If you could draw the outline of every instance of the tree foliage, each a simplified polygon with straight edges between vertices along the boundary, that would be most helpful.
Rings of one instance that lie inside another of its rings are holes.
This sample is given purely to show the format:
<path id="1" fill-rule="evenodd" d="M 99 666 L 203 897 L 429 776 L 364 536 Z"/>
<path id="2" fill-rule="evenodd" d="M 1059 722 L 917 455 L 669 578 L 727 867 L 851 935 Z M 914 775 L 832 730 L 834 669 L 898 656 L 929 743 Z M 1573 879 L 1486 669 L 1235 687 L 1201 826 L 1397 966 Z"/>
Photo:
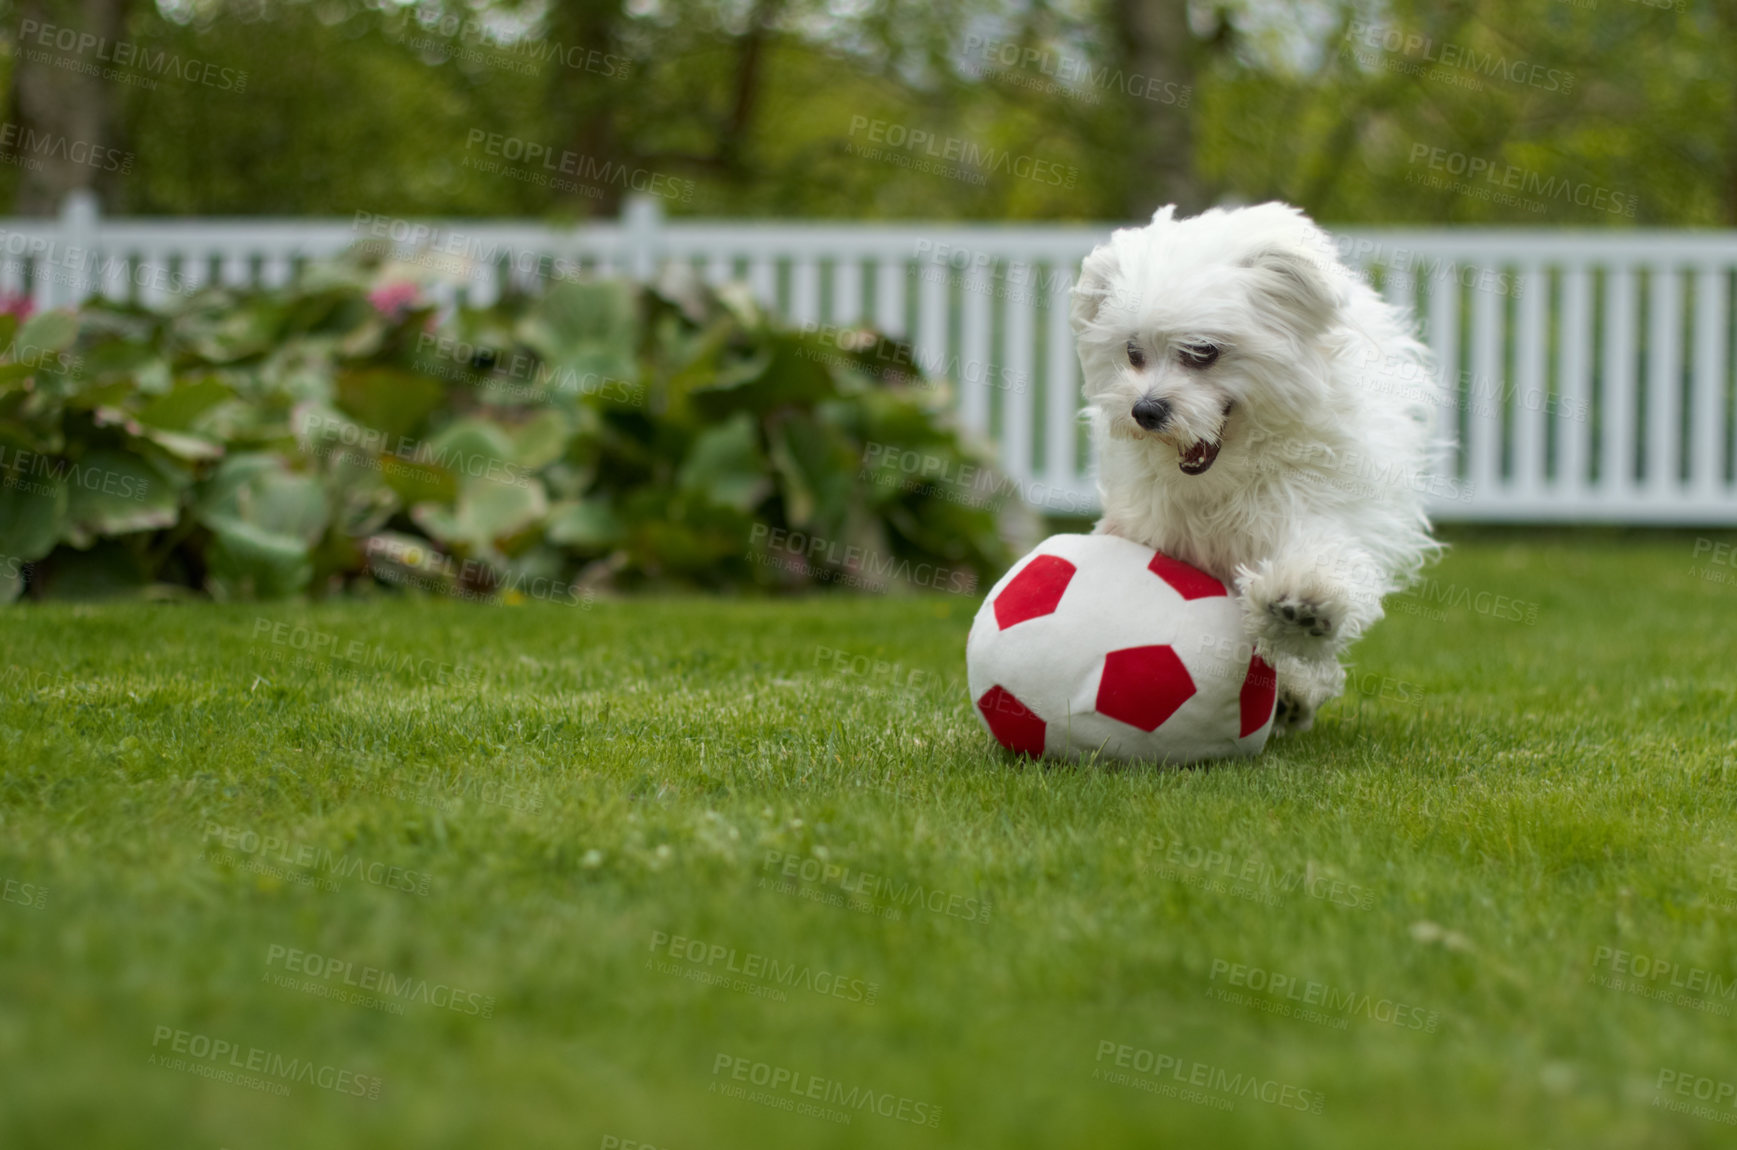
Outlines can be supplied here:
<path id="1" fill-rule="evenodd" d="M 103 188 L 113 210 L 153 214 L 406 214 L 571 217 L 613 213 L 628 190 L 650 186 L 678 213 L 856 218 L 1089 219 L 1141 217 L 1156 203 L 1288 198 L 1328 221 L 1719 225 L 1737 223 L 1737 0 L 1286 0 L 1048 0 L 931 5 L 911 0 L 555 0 L 477 6 L 361 0 L 186 0 L 126 7 L 125 38 L 138 46 L 247 73 L 244 92 L 131 67 L 106 83 L 113 117 L 82 110 L 66 131 L 110 132 L 137 164 Z M 42 49 L 11 19 L 11 121 L 35 115 L 20 99 L 95 54 Z M 540 148 L 537 162 L 487 164 Z M 21 194 L 18 162 L 0 173 Z M 1478 179 L 1446 178 L 1475 162 Z"/>

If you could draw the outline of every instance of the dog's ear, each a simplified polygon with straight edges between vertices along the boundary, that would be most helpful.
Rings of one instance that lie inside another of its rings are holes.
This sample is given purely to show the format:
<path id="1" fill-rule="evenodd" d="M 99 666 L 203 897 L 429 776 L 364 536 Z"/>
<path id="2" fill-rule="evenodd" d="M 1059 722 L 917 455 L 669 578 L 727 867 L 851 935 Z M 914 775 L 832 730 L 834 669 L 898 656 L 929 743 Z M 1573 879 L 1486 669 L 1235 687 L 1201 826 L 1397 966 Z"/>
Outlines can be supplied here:
<path id="1" fill-rule="evenodd" d="M 1293 317 L 1301 330 L 1315 332 L 1329 326 L 1349 300 L 1343 274 L 1328 256 L 1299 245 L 1282 244 L 1261 248 L 1241 261 L 1254 275 L 1253 291 L 1257 299 L 1273 310 Z"/>
<path id="2" fill-rule="evenodd" d="M 1070 322 L 1075 335 L 1082 335 L 1096 319 L 1102 304 L 1112 291 L 1112 283 L 1121 270 L 1118 255 L 1112 244 L 1106 243 L 1095 248 L 1082 263 L 1080 275 L 1070 294 Z"/>

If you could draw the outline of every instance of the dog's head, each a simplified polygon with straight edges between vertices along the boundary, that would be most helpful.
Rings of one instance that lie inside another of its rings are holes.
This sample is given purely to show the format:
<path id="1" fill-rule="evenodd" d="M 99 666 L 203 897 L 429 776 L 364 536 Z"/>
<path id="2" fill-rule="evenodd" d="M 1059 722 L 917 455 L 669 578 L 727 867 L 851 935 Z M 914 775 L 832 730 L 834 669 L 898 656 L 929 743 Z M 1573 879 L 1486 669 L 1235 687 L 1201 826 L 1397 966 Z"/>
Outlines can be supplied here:
<path id="1" fill-rule="evenodd" d="M 1147 227 L 1118 230 L 1086 258 L 1071 298 L 1071 318 L 1083 367 L 1085 396 L 1095 409 L 1097 426 L 1115 438 L 1150 440 L 1174 448 L 1182 473 L 1199 476 L 1213 466 L 1237 415 L 1268 427 L 1308 421 L 1313 406 L 1326 404 L 1318 351 L 1319 337 L 1336 323 L 1348 300 L 1349 278 L 1326 235 L 1294 207 L 1269 203 L 1238 209 L 1213 209 L 1193 218 L 1175 219 L 1173 205 L 1160 209 Z"/>

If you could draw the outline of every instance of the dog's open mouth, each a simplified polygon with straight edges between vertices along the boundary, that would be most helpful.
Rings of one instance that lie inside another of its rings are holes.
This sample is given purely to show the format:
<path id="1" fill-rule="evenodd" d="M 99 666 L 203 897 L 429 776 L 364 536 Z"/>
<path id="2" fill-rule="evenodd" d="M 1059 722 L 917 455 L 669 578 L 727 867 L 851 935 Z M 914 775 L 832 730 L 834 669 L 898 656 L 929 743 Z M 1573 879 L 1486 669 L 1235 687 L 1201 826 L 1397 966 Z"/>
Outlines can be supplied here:
<path id="1" fill-rule="evenodd" d="M 1220 450 L 1220 443 L 1200 440 L 1182 454 L 1179 466 L 1184 473 L 1191 475 L 1203 474 L 1213 465 Z"/>
<path id="2" fill-rule="evenodd" d="M 1225 422 L 1221 422 L 1218 432 L 1213 440 L 1198 440 L 1181 454 L 1179 465 L 1181 471 L 1191 476 L 1203 474 L 1212 467 L 1222 447 L 1224 432 L 1233 403 L 1227 403 L 1224 412 Z"/>

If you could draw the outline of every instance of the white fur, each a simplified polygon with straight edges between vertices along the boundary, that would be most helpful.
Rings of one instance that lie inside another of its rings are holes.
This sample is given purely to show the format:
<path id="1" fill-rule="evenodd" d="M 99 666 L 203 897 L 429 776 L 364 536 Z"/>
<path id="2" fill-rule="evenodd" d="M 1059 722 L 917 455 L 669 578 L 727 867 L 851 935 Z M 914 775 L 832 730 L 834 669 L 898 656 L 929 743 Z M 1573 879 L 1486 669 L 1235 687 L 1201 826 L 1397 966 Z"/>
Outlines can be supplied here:
<path id="1" fill-rule="evenodd" d="M 1144 228 L 1119 229 L 1085 259 L 1070 305 L 1098 457 L 1103 516 L 1095 529 L 1141 542 L 1234 583 L 1244 597 L 1247 638 L 1279 672 L 1281 730 L 1307 730 L 1315 708 L 1340 693 L 1345 675 L 1338 658 L 1382 613 L 1382 597 L 1407 585 L 1437 550 L 1421 505 L 1436 398 L 1433 367 L 1409 320 L 1341 264 L 1328 237 L 1295 207 L 1270 203 L 1177 219 L 1168 205 Z M 1220 443 L 1220 453 L 1206 472 L 1191 476 L 1179 468 L 1183 453 L 1200 441 Z M 1143 396 L 1169 403 L 1169 422 L 1145 431 L 1129 413 Z M 1219 347 L 1218 361 L 1205 368 L 1185 365 L 1180 348 Z M 1134 367 L 1126 348 L 1135 339 L 1146 363 Z"/>

